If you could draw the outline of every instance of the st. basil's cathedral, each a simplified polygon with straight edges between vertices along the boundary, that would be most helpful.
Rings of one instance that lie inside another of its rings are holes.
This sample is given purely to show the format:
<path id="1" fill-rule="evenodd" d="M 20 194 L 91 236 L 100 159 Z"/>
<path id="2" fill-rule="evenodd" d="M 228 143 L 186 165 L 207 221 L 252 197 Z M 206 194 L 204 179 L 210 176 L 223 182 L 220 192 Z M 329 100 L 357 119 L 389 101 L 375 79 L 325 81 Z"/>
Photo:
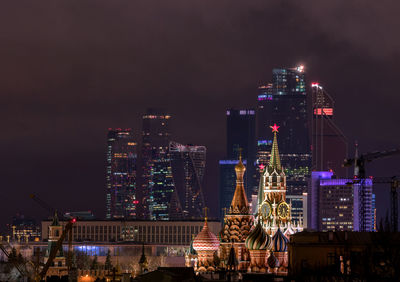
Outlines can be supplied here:
<path id="1" fill-rule="evenodd" d="M 287 274 L 288 266 L 288 243 L 291 235 L 302 230 L 301 225 L 293 226 L 291 218 L 291 207 L 286 201 L 286 177 L 280 161 L 277 138 L 278 125 L 271 126 L 274 135 L 272 149 L 268 166 L 260 166 L 260 178 L 256 213 L 253 214 L 246 196 L 243 179 L 246 169 L 242 162 L 241 155 L 238 163 L 235 167 L 236 177 L 236 189 L 229 210 L 224 217 L 223 228 L 217 236 L 210 231 L 207 225 L 207 216 L 203 228 L 193 241 L 186 256 L 186 266 L 193 265 L 197 272 L 213 272 L 219 269 L 224 269 L 244 272 L 269 273 L 283 275 Z"/>

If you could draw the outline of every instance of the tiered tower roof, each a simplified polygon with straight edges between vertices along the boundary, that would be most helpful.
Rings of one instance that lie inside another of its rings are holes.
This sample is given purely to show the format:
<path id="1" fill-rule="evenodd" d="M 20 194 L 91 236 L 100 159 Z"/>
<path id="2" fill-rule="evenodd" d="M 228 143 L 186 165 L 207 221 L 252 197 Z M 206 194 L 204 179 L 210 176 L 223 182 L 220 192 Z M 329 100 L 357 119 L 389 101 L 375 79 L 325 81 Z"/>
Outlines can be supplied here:
<path id="1" fill-rule="evenodd" d="M 244 187 L 244 183 L 243 179 L 246 168 L 243 163 L 241 154 L 240 153 L 239 159 L 239 163 L 235 166 L 236 178 L 236 187 L 234 195 L 231 203 L 230 210 L 229 214 L 248 214 L 249 212 L 249 205 L 245 191 Z"/>

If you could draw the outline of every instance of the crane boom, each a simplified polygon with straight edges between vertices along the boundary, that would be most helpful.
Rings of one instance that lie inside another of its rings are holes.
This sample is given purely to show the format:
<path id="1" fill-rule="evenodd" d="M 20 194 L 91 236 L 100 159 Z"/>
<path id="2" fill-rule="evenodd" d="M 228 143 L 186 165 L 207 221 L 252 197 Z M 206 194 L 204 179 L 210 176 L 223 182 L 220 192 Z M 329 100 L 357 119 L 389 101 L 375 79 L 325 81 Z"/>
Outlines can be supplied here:
<path id="1" fill-rule="evenodd" d="M 378 159 L 392 156 L 400 154 L 400 148 L 384 151 L 377 151 L 361 154 L 358 158 L 358 145 L 356 142 L 356 152 L 354 158 L 345 159 L 342 165 L 344 167 L 349 167 L 354 166 L 355 168 L 354 177 L 360 180 L 359 191 L 360 199 L 360 203 L 359 216 L 361 225 L 360 226 L 360 231 L 366 231 L 366 221 L 367 207 L 365 204 L 365 193 L 364 182 L 366 177 L 365 164 L 374 160 Z M 395 215 L 394 213 L 392 221 L 395 220 Z M 392 196 L 397 198 L 397 194 L 395 195 Z M 395 226 L 397 226 L 397 219 L 396 221 Z M 395 208 L 393 205 L 393 209 Z M 396 212 L 397 214 L 397 207 Z M 394 212 L 394 210 L 391 211 Z"/>
<path id="2" fill-rule="evenodd" d="M 383 158 L 400 154 L 400 148 L 390 150 L 382 151 L 376 151 L 363 154 L 358 158 L 349 158 L 344 160 L 343 167 L 349 167 L 354 166 L 354 165 L 359 167 L 360 175 L 355 175 L 358 177 L 364 178 L 365 176 L 365 164 L 366 162 L 370 162 L 377 159 Z"/>

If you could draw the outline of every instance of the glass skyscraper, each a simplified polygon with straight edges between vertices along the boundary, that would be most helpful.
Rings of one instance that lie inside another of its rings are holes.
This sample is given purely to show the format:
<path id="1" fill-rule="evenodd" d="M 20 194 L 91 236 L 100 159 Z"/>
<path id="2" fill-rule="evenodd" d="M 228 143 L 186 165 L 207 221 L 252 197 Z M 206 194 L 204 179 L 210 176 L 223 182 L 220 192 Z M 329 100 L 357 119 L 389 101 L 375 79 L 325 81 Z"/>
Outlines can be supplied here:
<path id="1" fill-rule="evenodd" d="M 174 183 L 179 203 L 174 205 L 176 206 L 180 205 L 183 218 L 201 218 L 203 215 L 203 209 L 205 205 L 202 186 L 206 161 L 206 146 L 185 145 L 175 142 L 170 142 L 169 152 L 171 160 L 171 164 Z M 179 214 L 175 214 L 174 216 L 179 216 Z"/>
<path id="2" fill-rule="evenodd" d="M 309 177 L 311 165 L 311 148 L 309 140 L 308 116 L 307 111 L 307 99 L 305 75 L 303 66 L 293 68 L 281 68 L 273 69 L 272 76 L 272 83 L 259 87 L 257 113 L 257 155 L 259 164 L 267 165 L 267 155 L 271 150 L 272 140 L 273 136 L 270 130 L 269 126 L 276 123 L 280 127 L 279 132 L 280 133 L 279 144 L 282 166 L 284 167 L 287 180 L 287 195 L 300 195 L 307 190 L 307 178 Z"/>
<path id="3" fill-rule="evenodd" d="M 153 109 L 148 109 L 142 120 L 141 168 L 141 186 L 139 200 L 140 198 L 140 212 L 139 219 L 165 220 L 169 219 L 168 215 L 169 205 L 174 188 L 172 174 L 170 163 L 170 157 L 168 151 L 170 138 L 169 125 L 170 116 L 161 110 Z"/>
<path id="4" fill-rule="evenodd" d="M 126 218 L 131 219 L 136 218 L 137 214 L 136 183 L 137 153 L 137 144 L 130 129 L 110 129 L 108 130 L 107 141 L 106 177 L 106 218 L 110 219 L 115 218 Z"/>

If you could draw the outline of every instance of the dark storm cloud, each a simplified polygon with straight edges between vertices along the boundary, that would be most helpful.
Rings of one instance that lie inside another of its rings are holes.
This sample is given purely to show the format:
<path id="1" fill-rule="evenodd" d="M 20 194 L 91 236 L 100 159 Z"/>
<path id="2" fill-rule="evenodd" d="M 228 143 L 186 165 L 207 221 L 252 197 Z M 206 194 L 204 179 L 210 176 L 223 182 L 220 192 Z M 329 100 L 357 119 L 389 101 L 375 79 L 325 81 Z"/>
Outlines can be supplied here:
<path id="1" fill-rule="evenodd" d="M 392 131 L 397 125 L 399 42 L 397 31 L 399 23 L 397 2 L 377 1 L 37 1 L 3 1 L 0 5 L 0 87 L 1 94 L 0 115 L 2 123 L 3 191 L 12 191 L 4 197 L 11 205 L 3 215 L 3 223 L 18 209 L 38 214 L 37 207 L 25 196 L 34 190 L 49 202 L 56 195 L 64 195 L 54 200 L 54 206 L 66 209 L 93 209 L 100 215 L 104 208 L 104 159 L 105 135 L 107 127 L 131 127 L 139 134 L 141 115 L 148 106 L 167 108 L 173 116 L 173 133 L 177 141 L 206 145 L 209 153 L 206 192 L 215 191 L 218 184 L 215 173 L 217 159 L 223 157 L 225 142 L 225 109 L 231 107 L 255 107 L 256 86 L 270 81 L 272 67 L 305 63 L 309 80 L 319 80 L 336 99 L 337 121 L 351 140 L 358 139 L 365 150 L 398 146 L 400 134 Z M 216 211 L 216 201 L 209 197 L 209 204 Z"/>

